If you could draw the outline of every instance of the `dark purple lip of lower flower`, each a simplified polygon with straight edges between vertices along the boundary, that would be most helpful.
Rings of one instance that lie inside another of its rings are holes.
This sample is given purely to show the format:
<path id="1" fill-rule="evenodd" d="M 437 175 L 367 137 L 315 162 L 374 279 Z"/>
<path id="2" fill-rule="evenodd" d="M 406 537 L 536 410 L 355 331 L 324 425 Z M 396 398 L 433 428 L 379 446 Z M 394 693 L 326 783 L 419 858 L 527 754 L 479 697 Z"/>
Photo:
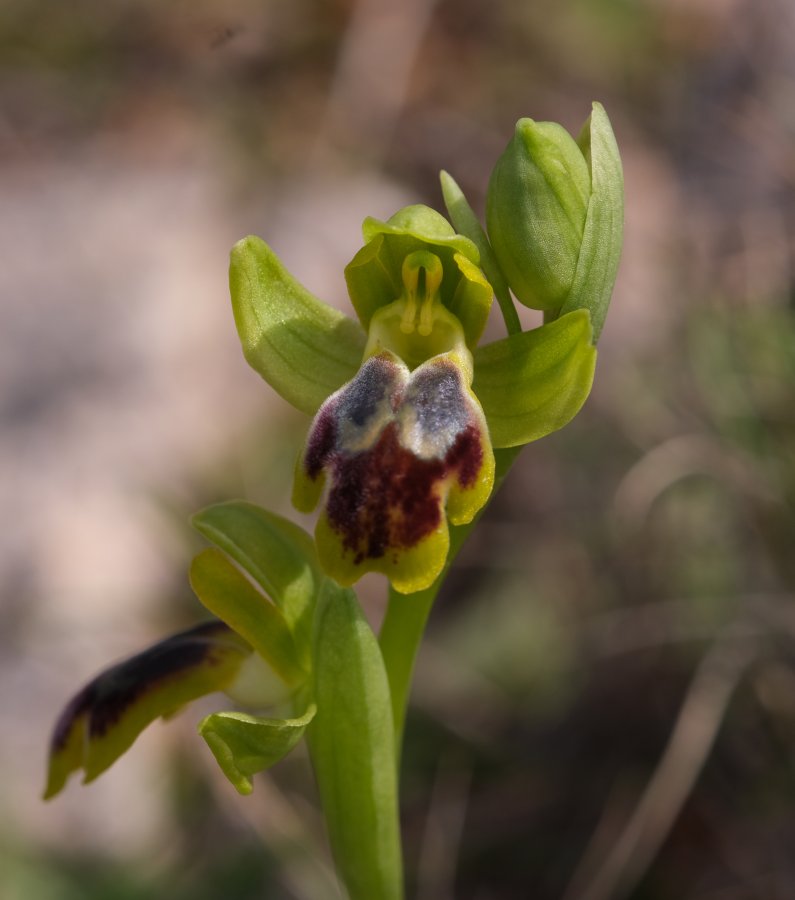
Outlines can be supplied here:
<path id="1" fill-rule="evenodd" d="M 416 546 L 443 522 L 444 483 L 454 478 L 463 489 L 474 484 L 484 462 L 481 435 L 469 409 L 470 402 L 457 365 L 445 360 L 434 360 L 409 375 L 388 356 L 370 358 L 354 380 L 326 403 L 312 426 L 303 463 L 307 475 L 314 481 L 325 468 L 331 480 L 326 509 L 329 524 L 341 537 L 344 548 L 353 554 L 355 564 Z M 401 415 L 408 409 L 408 418 L 414 422 L 412 444 L 421 449 L 419 455 L 401 443 Z M 373 429 L 372 441 L 360 450 L 358 436 Z M 388 395 L 390 399 L 386 420 L 382 403 Z M 353 437 L 353 449 L 346 437 Z"/>
<path id="2" fill-rule="evenodd" d="M 88 715 L 87 727 L 89 736 L 94 739 L 102 738 L 142 696 L 185 672 L 200 665 L 214 665 L 218 660 L 218 641 L 240 642 L 229 627 L 220 622 L 211 621 L 201 624 L 164 640 L 145 651 L 103 672 L 83 688 L 72 700 L 64 710 L 56 724 L 51 742 L 53 753 L 63 749 L 75 724 L 81 716 Z"/>

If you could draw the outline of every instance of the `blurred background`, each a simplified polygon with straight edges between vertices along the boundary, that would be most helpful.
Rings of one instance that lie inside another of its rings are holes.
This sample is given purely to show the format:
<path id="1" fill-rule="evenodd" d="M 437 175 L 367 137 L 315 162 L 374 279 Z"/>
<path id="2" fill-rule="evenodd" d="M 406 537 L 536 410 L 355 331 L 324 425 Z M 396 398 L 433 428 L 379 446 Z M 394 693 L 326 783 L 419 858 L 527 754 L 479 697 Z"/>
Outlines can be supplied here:
<path id="1" fill-rule="evenodd" d="M 625 249 L 592 396 L 568 428 L 527 448 L 460 559 L 433 614 L 419 662 L 403 764 L 403 809 L 410 896 L 423 900 L 608 900 L 781 900 L 795 896 L 795 247 L 795 7 L 790 0 L 403 0 L 171 0 L 4 1 L 0 7 L 0 762 L 0 895 L 8 900 L 137 900 L 145 898 L 325 900 L 336 895 L 306 761 L 299 751 L 258 781 L 252 798 L 236 796 L 193 731 L 210 700 L 165 726 L 154 724 L 114 768 L 87 789 L 74 783 L 50 805 L 40 801 L 49 731 L 61 705 L 101 667 L 203 617 L 184 574 L 200 542 L 186 523 L 191 512 L 212 501 L 240 496 L 289 513 L 286 485 L 307 424 L 245 366 L 234 329 L 225 281 L 229 247 L 250 231 L 267 239 L 298 278 L 324 299 L 347 309 L 342 269 L 358 247 L 364 216 L 387 217 L 407 202 L 441 205 L 437 171 L 449 169 L 481 213 L 488 175 L 520 116 L 557 120 L 576 134 L 596 98 L 608 108 L 624 159 L 627 200 Z M 374 622 L 383 613 L 383 587 L 373 578 L 362 591 Z"/>

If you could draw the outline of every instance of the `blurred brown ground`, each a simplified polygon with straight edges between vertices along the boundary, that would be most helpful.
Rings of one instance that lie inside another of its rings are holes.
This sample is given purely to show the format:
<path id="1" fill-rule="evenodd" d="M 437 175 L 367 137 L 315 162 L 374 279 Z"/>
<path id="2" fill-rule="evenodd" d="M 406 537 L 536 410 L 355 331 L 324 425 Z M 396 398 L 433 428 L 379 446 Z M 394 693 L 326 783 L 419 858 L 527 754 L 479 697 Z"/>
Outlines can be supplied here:
<path id="1" fill-rule="evenodd" d="M 241 495 L 285 512 L 294 454 L 306 425 L 244 366 L 225 287 L 231 243 L 250 231 L 266 237 L 301 281 L 326 300 L 347 308 L 341 269 L 358 247 L 363 217 L 386 217 L 409 201 L 439 206 L 438 169 L 451 171 L 481 211 L 488 174 L 519 116 L 557 120 L 576 132 L 595 98 L 606 104 L 624 157 L 627 195 L 625 250 L 593 392 L 585 411 L 565 431 L 527 448 L 440 598 L 420 661 L 404 763 L 404 814 L 411 895 L 426 900 L 593 899 L 624 896 L 662 900 L 783 900 L 795 896 L 795 514 L 795 252 L 795 8 L 789 0 L 592 0 L 521 2 L 341 0 L 200 0 L 52 3 L 8 0 L 0 8 L 0 500 L 5 526 L 0 533 L 0 895 L 5 898 L 286 898 L 322 900 L 333 895 L 304 758 L 288 759 L 245 800 L 233 796 L 192 733 L 199 711 L 149 731 L 111 772 L 45 806 L 39 802 L 49 726 L 68 695 L 101 666 L 202 615 L 183 574 L 198 543 L 186 527 L 189 512 L 216 499 Z M 364 594 L 375 619 L 383 606 L 378 581 L 368 580 Z"/>

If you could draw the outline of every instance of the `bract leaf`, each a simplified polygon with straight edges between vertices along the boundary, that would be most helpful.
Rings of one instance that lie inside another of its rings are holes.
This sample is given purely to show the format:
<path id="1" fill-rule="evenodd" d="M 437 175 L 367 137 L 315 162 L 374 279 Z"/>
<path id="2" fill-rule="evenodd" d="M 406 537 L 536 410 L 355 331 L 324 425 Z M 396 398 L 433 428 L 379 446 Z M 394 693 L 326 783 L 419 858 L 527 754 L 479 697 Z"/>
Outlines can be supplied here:
<path id="1" fill-rule="evenodd" d="M 91 782 L 126 751 L 145 727 L 158 717 L 171 715 L 186 703 L 206 694 L 225 689 L 235 678 L 241 666 L 252 655 L 252 647 L 220 621 L 211 621 L 174 635 L 138 654 L 103 671 L 72 698 L 59 717 L 51 739 L 48 780 L 44 796 L 47 800 L 60 792 L 71 772 L 83 768 L 85 782 Z"/>
<path id="2" fill-rule="evenodd" d="M 354 593 L 326 579 L 318 601 L 314 633 L 314 682 L 317 713 L 307 732 L 311 755 L 323 804 L 333 853 L 351 900 L 400 900 L 403 895 L 394 734 L 388 683 L 379 646 L 360 609 Z"/>
<path id="3" fill-rule="evenodd" d="M 291 632 L 281 611 L 253 586 L 245 575 L 221 552 L 211 548 L 202 552 L 192 560 L 189 574 L 192 588 L 201 602 L 231 628 L 244 637 L 288 685 L 296 685 L 305 679 L 305 673 L 300 664 Z"/>
<path id="4" fill-rule="evenodd" d="M 290 275 L 267 244 L 256 236 L 249 236 L 238 242 L 232 250 L 229 279 L 235 320 L 247 361 L 284 399 L 303 412 L 313 414 L 327 396 L 353 377 L 360 363 L 365 343 L 365 334 L 354 320 L 319 300 Z"/>
<path id="5" fill-rule="evenodd" d="M 561 315 L 582 307 L 590 310 L 593 326 L 593 342 L 597 340 L 603 326 L 615 281 L 620 258 L 623 236 L 624 198 L 622 165 L 616 140 L 606 113 L 601 104 L 595 102 L 590 116 L 583 129 L 578 141 L 590 169 L 592 186 L 580 252 L 571 290 L 561 309 Z"/>
<path id="6" fill-rule="evenodd" d="M 322 577 L 311 536 L 286 518 L 244 501 L 230 501 L 209 506 L 192 517 L 192 524 L 203 535 L 237 562 L 279 607 L 292 633 L 303 662 L 308 661 L 311 633 L 311 612 L 317 587 Z"/>
<path id="7" fill-rule="evenodd" d="M 469 204 L 462 190 L 449 173 L 443 170 L 440 174 L 441 187 L 446 207 L 456 230 L 474 242 L 480 254 L 480 266 L 492 288 L 501 308 L 509 333 L 521 331 L 521 325 L 516 310 L 510 297 L 508 283 L 500 268 L 486 234 L 473 210 Z"/>
<path id="8" fill-rule="evenodd" d="M 592 345 L 590 317 L 586 310 L 577 310 L 538 328 L 510 336 L 479 348 L 475 354 L 475 373 L 473 387 L 485 413 L 493 446 L 499 448 L 517 446 L 537 439 L 562 427 L 578 412 L 590 392 L 596 359 L 596 351 Z"/>
<path id="9" fill-rule="evenodd" d="M 240 794 L 246 795 L 252 793 L 253 787 L 251 779 L 253 775 L 270 767 L 283 758 L 292 750 L 301 738 L 316 712 L 316 708 L 313 703 L 301 717 L 290 719 L 264 718 L 237 712 L 222 712 L 209 715 L 198 726 L 199 733 L 205 740 L 225 775 Z"/>

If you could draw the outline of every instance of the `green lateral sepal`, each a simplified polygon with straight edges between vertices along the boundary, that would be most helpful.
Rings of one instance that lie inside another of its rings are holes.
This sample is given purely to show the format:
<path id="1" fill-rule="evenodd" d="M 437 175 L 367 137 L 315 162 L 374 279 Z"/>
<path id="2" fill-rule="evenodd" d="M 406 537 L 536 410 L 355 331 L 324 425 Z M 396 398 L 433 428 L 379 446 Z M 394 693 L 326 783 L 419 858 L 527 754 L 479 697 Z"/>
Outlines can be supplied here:
<path id="1" fill-rule="evenodd" d="M 560 428 L 573 418 L 586 400 L 591 388 L 596 361 L 596 351 L 592 344 L 592 332 L 589 313 L 585 310 L 578 310 L 533 330 L 513 335 L 480 348 L 475 353 L 475 374 L 473 389 L 480 401 L 486 417 L 493 446 L 499 448 L 518 446 L 540 438 Z"/>
<path id="2" fill-rule="evenodd" d="M 267 244 L 258 237 L 248 236 L 232 248 L 229 278 L 235 320 L 246 360 L 285 400 L 303 412 L 313 414 L 328 395 L 354 376 L 360 362 L 365 342 L 364 332 L 354 320 L 316 298 L 289 273 Z"/>
<path id="3" fill-rule="evenodd" d="M 298 718 L 284 719 L 259 717 L 239 712 L 222 712 L 209 715 L 198 726 L 199 733 L 205 740 L 226 777 L 240 794 L 247 795 L 253 791 L 252 776 L 269 768 L 287 755 L 300 740 L 316 712 L 315 704 L 310 704 L 305 713 Z"/>

